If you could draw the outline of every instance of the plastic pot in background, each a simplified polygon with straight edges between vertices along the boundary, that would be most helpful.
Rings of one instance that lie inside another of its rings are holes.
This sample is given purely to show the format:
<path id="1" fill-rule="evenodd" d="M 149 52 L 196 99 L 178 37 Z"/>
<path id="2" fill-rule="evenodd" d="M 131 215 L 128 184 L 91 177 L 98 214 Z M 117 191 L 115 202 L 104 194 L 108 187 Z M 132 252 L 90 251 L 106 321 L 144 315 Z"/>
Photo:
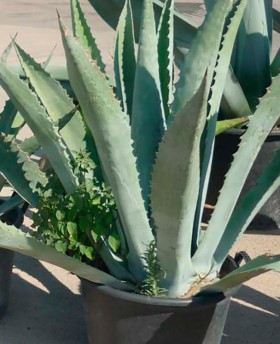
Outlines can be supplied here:
<path id="1" fill-rule="evenodd" d="M 229 168 L 233 158 L 233 154 L 237 151 L 240 138 L 245 131 L 241 129 L 232 129 L 216 137 L 214 156 L 206 204 L 215 205 L 218 197 L 219 192 L 223 184 L 225 176 Z M 280 150 L 280 131 L 275 130 L 271 132 L 264 143 L 250 172 L 247 179 L 241 194 L 240 200 L 251 187 L 255 185 L 258 177 L 263 170 L 271 160 L 276 150 Z M 270 198 L 264 206 L 263 206 L 249 226 L 253 229 L 276 229 L 280 228 L 280 187 Z M 247 164 L 245 160 L 243 164 Z"/>
<path id="2" fill-rule="evenodd" d="M 7 309 L 8 303 L 9 294 L 11 277 L 12 271 L 13 266 L 14 252 L 9 250 L 4 249 L 0 249 L 0 319 L 3 317 Z M 1 221 L 10 225 L 14 225 L 19 228 L 23 222 L 25 210 L 22 208 L 16 208 L 11 210 L 0 217 L 0 221 Z M 4 202 L 0 199 L 0 204 Z"/>

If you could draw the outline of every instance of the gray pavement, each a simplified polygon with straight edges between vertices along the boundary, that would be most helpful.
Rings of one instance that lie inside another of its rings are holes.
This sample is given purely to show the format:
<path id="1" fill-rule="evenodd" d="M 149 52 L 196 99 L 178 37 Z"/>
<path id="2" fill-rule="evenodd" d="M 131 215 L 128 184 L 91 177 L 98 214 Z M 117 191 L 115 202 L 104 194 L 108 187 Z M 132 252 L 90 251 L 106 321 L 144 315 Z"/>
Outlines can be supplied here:
<path id="1" fill-rule="evenodd" d="M 82 308 L 82 301 L 80 295 L 78 278 L 56 267 L 17 254 L 15 261 L 10 299 L 10 305 L 7 315 L 0 323 L 0 344 L 86 344 L 87 340 Z M 240 290 L 232 301 L 223 339 L 221 344 L 280 344 L 280 307 L 279 303 L 280 295 L 280 275 L 270 272 L 247 283 Z M 64 56 L 61 45 L 55 9 L 58 9 L 62 17 L 70 24 L 68 0 L 1 0 L 0 9 L 0 52 L 8 45 L 11 36 L 18 32 L 18 43 L 40 61 L 44 61 L 53 47 L 57 45 L 53 59 L 54 64 L 64 64 Z M 241 242 L 232 251 L 245 250 L 253 257 L 266 252 L 273 254 L 279 253 L 280 241 L 280 232 L 263 232 L 251 231 L 246 234 Z M 113 31 L 101 21 L 87 3 L 83 0 L 82 2 L 86 7 L 86 12 L 106 62 L 110 71 L 112 61 Z M 202 1 L 182 1 L 177 4 L 180 9 L 189 13 L 195 22 L 200 22 L 204 12 Z M 11 64 L 17 63 L 14 53 L 9 60 Z M 274 1 L 280 9 L 280 0 Z M 279 42 L 279 35 L 277 37 L 275 50 Z M 30 222 L 27 218 L 26 225 L 28 226 Z M 0 100 L 4 99 L 3 93 Z"/>

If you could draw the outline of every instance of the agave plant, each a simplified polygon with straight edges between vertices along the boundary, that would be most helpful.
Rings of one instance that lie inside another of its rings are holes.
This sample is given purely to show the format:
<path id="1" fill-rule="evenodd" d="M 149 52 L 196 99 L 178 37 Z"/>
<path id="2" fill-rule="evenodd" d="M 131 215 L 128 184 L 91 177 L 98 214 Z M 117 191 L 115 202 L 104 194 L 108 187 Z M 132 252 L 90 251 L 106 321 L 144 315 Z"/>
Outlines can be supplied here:
<path id="1" fill-rule="evenodd" d="M 279 11 L 273 8 L 272 1 L 260 0 L 249 0 L 245 9 L 242 20 L 236 40 L 230 67 L 228 73 L 221 105 L 221 118 L 235 118 L 253 115 L 260 97 L 264 95 L 266 89 L 269 85 L 271 81 L 271 77 L 278 74 L 280 66 L 280 49 L 277 51 L 276 56 L 272 59 L 271 49 L 272 45 L 272 38 L 273 28 L 276 32 L 280 32 L 280 18 Z M 187 52 L 197 32 L 197 26 L 177 9 L 174 13 L 174 36 L 176 63 L 180 67 L 182 63 L 184 54 Z M 89 0 L 90 3 L 106 22 L 113 28 L 117 28 L 117 19 L 126 0 L 110 0 L 105 2 L 101 0 Z M 141 11 L 143 0 L 131 0 L 137 41 L 139 36 Z M 160 0 L 153 1 L 157 22 L 159 22 L 160 14 L 164 1 Z M 210 11 L 216 3 L 216 0 L 203 0 L 207 11 Z M 252 61 L 251 56 L 259 56 Z"/>
<path id="2" fill-rule="evenodd" d="M 67 269 L 88 280 L 126 290 L 133 290 L 148 286 L 152 278 L 154 290 L 163 291 L 170 297 L 195 294 L 199 292 L 210 293 L 222 292 L 268 270 L 280 270 L 280 256 L 260 256 L 219 280 L 220 269 L 230 250 L 258 210 L 280 184 L 280 151 L 276 152 L 273 160 L 258 179 L 256 184 L 236 208 L 236 203 L 250 169 L 266 137 L 278 119 L 280 76 L 275 77 L 258 106 L 239 147 L 225 181 L 218 201 L 206 231 L 202 230 L 202 216 L 210 172 L 218 114 L 236 35 L 247 4 L 247 0 L 217 0 L 200 28 L 182 65 L 179 80 L 175 83 L 173 70 L 174 0 L 167 0 L 164 4 L 157 31 L 152 0 L 144 0 L 139 33 L 138 53 L 136 58 L 131 2 L 127 0 L 118 23 L 114 60 L 116 91 L 111 87 L 102 59 L 78 0 L 71 0 L 74 28 L 74 37 L 59 19 L 70 82 L 80 106 L 79 111 L 58 83 L 16 44 L 16 49 L 29 83 L 24 83 L 4 62 L 0 62 L 0 83 L 31 129 L 48 158 L 66 193 L 72 195 L 80 185 L 73 169 L 74 151 L 87 149 L 91 158 L 96 160 L 96 149 L 101 163 L 104 179 L 112 188 L 120 220 L 118 228 L 125 254 L 114 254 L 107 245 L 104 258 L 109 274 L 68 257 L 9 226 L 0 225 L 0 246 L 42 259 Z M 17 168 L 20 174 L 20 186 L 16 185 L 15 180 L 7 177 L 1 161 L 0 170 L 24 199 L 31 203 L 45 183 L 45 174 L 34 166 L 30 178 L 30 161 L 8 136 L 2 135 L 7 154 L 12 157 L 8 165 Z M 70 116 L 71 120 L 60 130 L 59 123 Z"/>

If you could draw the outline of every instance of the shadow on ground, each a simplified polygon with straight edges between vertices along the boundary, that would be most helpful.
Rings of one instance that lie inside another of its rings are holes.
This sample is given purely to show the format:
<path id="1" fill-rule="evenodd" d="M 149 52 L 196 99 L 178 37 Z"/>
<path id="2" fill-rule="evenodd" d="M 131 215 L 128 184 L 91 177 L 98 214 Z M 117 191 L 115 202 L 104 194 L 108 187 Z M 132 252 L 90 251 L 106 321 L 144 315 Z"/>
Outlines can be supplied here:
<path id="1" fill-rule="evenodd" d="M 241 344 L 280 344 L 280 304 L 279 299 L 277 300 L 244 285 L 239 291 L 236 297 L 246 303 L 245 305 L 232 300 L 224 332 L 224 336 L 221 344 L 232 344 L 236 343 Z"/>
<path id="2" fill-rule="evenodd" d="M 87 344 L 86 333 L 83 314 L 82 301 L 80 296 L 73 293 L 66 287 L 51 273 L 39 262 L 33 259 L 18 255 L 16 255 L 15 266 L 23 272 L 23 277 L 27 277 L 28 281 L 36 283 L 38 287 L 28 282 L 14 273 L 12 278 L 12 282 L 8 312 L 0 324 L 0 344 Z"/>

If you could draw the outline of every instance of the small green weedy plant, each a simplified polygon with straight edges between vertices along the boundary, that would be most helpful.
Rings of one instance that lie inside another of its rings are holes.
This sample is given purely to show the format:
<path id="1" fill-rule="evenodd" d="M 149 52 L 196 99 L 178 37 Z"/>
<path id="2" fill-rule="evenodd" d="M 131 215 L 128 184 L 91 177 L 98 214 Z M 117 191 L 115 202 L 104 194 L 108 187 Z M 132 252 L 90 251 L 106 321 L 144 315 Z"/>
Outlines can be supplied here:
<path id="1" fill-rule="evenodd" d="M 218 114 L 236 35 L 248 1 L 244 0 L 217 0 L 200 28 L 183 63 L 178 81 L 174 82 L 173 63 L 173 39 L 174 0 L 167 0 L 164 4 L 157 32 L 152 0 L 144 0 L 140 27 L 138 51 L 136 57 L 132 14 L 130 1 L 126 0 L 118 25 L 114 57 L 115 89 L 110 86 L 105 67 L 78 0 L 71 0 L 75 38 L 59 19 L 70 81 L 80 107 L 73 116 L 74 104 L 53 78 L 16 44 L 16 49 L 29 83 L 23 81 L 4 63 L 0 62 L 0 83 L 31 129 L 47 157 L 66 194 L 71 195 L 78 191 L 79 180 L 72 166 L 76 166 L 74 152 L 87 150 L 90 158 L 100 160 L 100 173 L 112 189 L 119 218 L 117 229 L 121 248 L 116 254 L 107 244 L 102 258 L 109 272 L 102 271 L 62 254 L 10 226 L 0 225 L 0 246 L 42 259 L 67 269 L 83 278 L 124 290 L 139 291 L 149 295 L 165 295 L 169 297 L 191 296 L 200 293 L 222 292 L 268 270 L 280 271 L 280 256 L 263 255 L 246 264 L 219 280 L 219 272 L 231 248 L 259 209 L 280 184 L 280 152 L 276 151 L 272 161 L 259 178 L 256 184 L 236 207 L 237 200 L 250 169 L 265 139 L 279 118 L 280 75 L 275 76 L 249 124 L 227 175 L 216 206 L 206 231 L 202 230 L 202 216 L 210 173 Z M 8 153 L 14 152 L 13 164 L 21 171 L 21 182 L 16 191 L 31 204 L 28 193 L 39 197 L 37 190 L 44 186 L 46 175 L 34 167 L 32 181 L 28 175 L 30 161 L 26 158 L 17 159 L 20 152 L 9 140 Z M 61 129 L 59 124 L 65 121 L 65 116 L 68 121 Z M 13 180 L 7 177 L 13 187 Z"/>

